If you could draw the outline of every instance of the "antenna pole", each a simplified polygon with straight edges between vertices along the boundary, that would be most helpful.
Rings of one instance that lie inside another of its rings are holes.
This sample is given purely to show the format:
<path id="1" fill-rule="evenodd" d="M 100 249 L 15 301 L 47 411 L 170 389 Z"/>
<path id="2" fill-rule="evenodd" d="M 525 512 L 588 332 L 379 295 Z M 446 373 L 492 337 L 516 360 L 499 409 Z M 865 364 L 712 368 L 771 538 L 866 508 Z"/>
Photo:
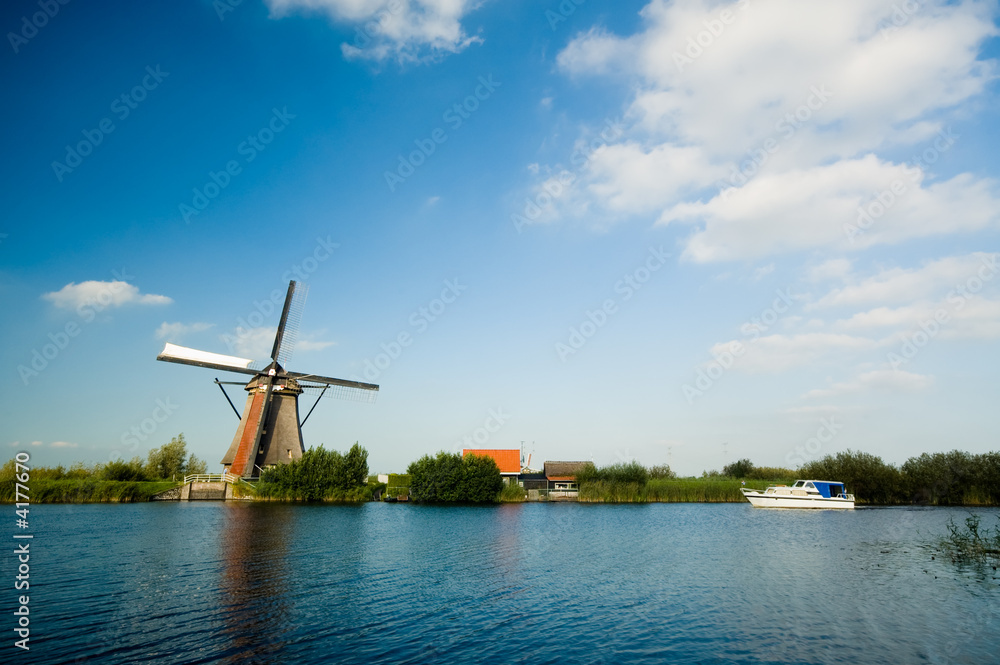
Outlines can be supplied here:
<path id="1" fill-rule="evenodd" d="M 227 401 L 232 408 L 238 419 L 242 419 L 241 415 L 229 397 L 219 379 L 215 377 L 215 382 L 223 393 Z"/>

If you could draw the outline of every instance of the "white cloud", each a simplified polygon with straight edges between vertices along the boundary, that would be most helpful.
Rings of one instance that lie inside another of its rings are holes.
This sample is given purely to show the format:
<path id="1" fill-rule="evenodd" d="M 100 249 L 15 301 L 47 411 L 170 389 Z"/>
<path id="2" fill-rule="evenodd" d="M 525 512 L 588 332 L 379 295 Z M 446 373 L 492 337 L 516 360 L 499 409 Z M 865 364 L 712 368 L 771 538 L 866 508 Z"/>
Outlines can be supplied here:
<path id="1" fill-rule="evenodd" d="M 804 398 L 823 398 L 860 393 L 870 390 L 879 390 L 896 393 L 901 392 L 913 392 L 927 388 L 933 383 L 933 377 L 928 375 L 922 375 L 900 370 L 882 369 L 861 373 L 852 381 L 834 383 L 829 388 L 812 390 L 805 394 Z"/>
<path id="2" fill-rule="evenodd" d="M 790 415 L 807 415 L 811 416 L 820 415 L 826 415 L 836 413 L 843 411 L 843 407 L 827 404 L 823 405 L 812 405 L 792 407 L 783 410 L 783 413 Z"/>
<path id="3" fill-rule="evenodd" d="M 482 41 L 478 36 L 467 36 L 461 24 L 464 16 L 481 4 L 473 0 L 266 0 L 273 14 L 279 17 L 297 10 L 324 12 L 336 21 L 350 24 L 355 28 L 351 40 L 340 45 L 344 58 L 380 61 L 394 59 L 403 62 L 431 59 L 450 53 L 458 53 L 473 43 Z"/>
<path id="4" fill-rule="evenodd" d="M 173 323 L 163 322 L 158 328 L 155 333 L 157 339 L 179 340 L 184 336 L 190 333 L 202 332 L 215 326 L 214 324 L 199 322 L 191 324 L 185 324 L 178 322 Z"/>
<path id="5" fill-rule="evenodd" d="M 59 448 L 77 448 L 79 444 L 63 441 L 55 441 L 50 444 L 50 447 Z"/>
<path id="6" fill-rule="evenodd" d="M 269 359 L 273 346 L 277 327 L 259 327 L 250 330 L 241 336 L 237 336 L 234 340 L 227 336 L 219 337 L 224 341 L 232 341 L 231 352 L 240 357 L 262 360 Z M 299 335 L 295 342 L 293 351 L 315 351 L 322 350 L 336 344 L 336 342 L 320 340 L 316 338 L 320 332 L 307 335 Z"/>
<path id="7" fill-rule="evenodd" d="M 609 75 L 631 82 L 631 96 L 625 103 L 628 125 L 620 139 L 596 157 L 573 185 L 571 203 L 553 211 L 553 217 L 601 217 L 619 221 L 633 215 L 655 215 L 661 223 L 697 223 L 683 256 L 696 261 L 742 260 L 819 247 L 853 251 L 912 238 L 982 229 L 1000 220 L 1000 193 L 995 182 L 965 173 L 937 183 L 921 168 L 906 168 L 876 155 L 880 149 L 912 145 L 941 153 L 963 138 L 949 134 L 947 114 L 984 91 L 996 68 L 994 60 L 979 59 L 981 46 L 999 32 L 994 24 L 995 4 L 976 0 L 922 2 L 903 26 L 887 31 L 894 4 L 855 0 L 821 4 L 782 0 L 720 3 L 695 0 L 652 0 L 641 12 L 645 24 L 634 36 L 617 36 L 597 27 L 575 37 L 556 59 L 561 69 L 572 76 Z M 885 213 L 851 239 L 844 228 L 858 222 L 858 208 L 898 181 L 906 187 Z M 737 185 L 724 196 L 725 186 Z"/>
<path id="8" fill-rule="evenodd" d="M 979 296 L 959 296 L 956 291 L 952 298 L 934 302 L 925 302 L 895 308 L 881 307 L 855 314 L 849 318 L 835 322 L 833 328 L 840 331 L 853 332 L 884 328 L 895 329 L 889 334 L 892 340 L 900 340 L 905 336 L 909 337 L 922 326 L 934 329 L 941 339 L 995 339 L 1000 337 L 1000 300 L 983 298 Z"/>
<path id="9" fill-rule="evenodd" d="M 979 252 L 966 255 L 946 257 L 928 262 L 916 269 L 893 268 L 883 269 L 878 274 L 859 280 L 845 276 L 850 283 L 841 288 L 834 288 L 809 308 L 862 305 L 873 303 L 911 303 L 915 301 L 944 298 L 962 284 L 967 288 L 979 285 L 976 292 L 985 287 L 994 289 L 1000 281 L 999 254 Z"/>
<path id="10" fill-rule="evenodd" d="M 219 336 L 222 341 L 232 343 L 229 351 L 239 357 L 261 360 L 269 358 L 274 344 L 274 339 L 276 332 L 276 327 L 259 327 L 239 331 L 243 333 L 234 337 L 227 335 Z"/>
<path id="11" fill-rule="evenodd" d="M 569 73 L 613 74 L 623 67 L 635 80 L 631 112 L 645 130 L 706 147 L 714 155 L 733 157 L 772 136 L 778 120 L 807 102 L 811 89 L 826 86 L 832 95 L 810 125 L 800 130 L 823 146 L 818 155 L 798 155 L 809 166 L 835 155 L 851 154 L 878 146 L 893 130 L 907 128 L 927 112 L 952 106 L 981 91 L 991 77 L 991 65 L 977 59 L 980 44 L 998 32 L 991 19 L 992 5 L 980 2 L 924 2 L 912 19 L 888 38 L 878 30 L 879 22 L 892 14 L 891 4 L 878 5 L 868 0 L 847 0 L 819 5 L 790 1 L 709 3 L 697 0 L 654 0 L 641 11 L 646 27 L 625 39 L 595 29 L 574 39 L 558 57 L 558 64 Z M 729 24 L 719 24 L 722 11 L 731 12 Z M 710 43 L 690 50 L 690 40 Z M 717 35 L 709 34 L 706 23 L 715 23 Z"/>
<path id="12" fill-rule="evenodd" d="M 58 291 L 43 294 L 43 299 L 50 301 L 57 307 L 72 310 L 87 306 L 100 310 L 110 307 L 117 307 L 128 304 L 163 305 L 173 303 L 172 299 L 164 295 L 141 294 L 138 287 L 118 280 L 108 282 L 96 281 L 86 281 L 79 284 L 71 282 Z"/>
<path id="13" fill-rule="evenodd" d="M 844 356 L 851 356 L 878 348 L 882 343 L 868 338 L 838 333 L 811 332 L 791 335 L 779 334 L 764 336 L 750 343 L 743 343 L 744 350 L 741 356 L 736 359 L 733 365 L 734 369 L 752 373 L 778 373 L 801 367 L 815 364 L 832 356 L 839 362 Z M 713 345 L 710 350 L 713 357 L 719 357 L 731 350 L 737 339 Z"/>
<path id="14" fill-rule="evenodd" d="M 336 342 L 332 341 L 324 341 L 316 339 L 309 339 L 300 337 L 296 344 L 296 350 L 305 351 L 318 351 L 336 345 Z"/>
<path id="15" fill-rule="evenodd" d="M 37 441 L 32 441 L 31 444 L 33 446 L 42 446 L 44 442 L 40 441 L 36 440 Z"/>
<path id="16" fill-rule="evenodd" d="M 660 215 L 659 224 L 682 222 L 704 224 L 688 239 L 684 257 L 697 262 L 731 260 L 820 247 L 851 251 L 912 238 L 982 229 L 1000 220 L 1000 200 L 994 182 L 965 174 L 922 188 L 923 175 L 919 170 L 881 161 L 872 154 L 859 159 L 842 160 L 830 165 L 759 176 L 740 188 L 727 190 L 708 201 L 677 204 Z M 893 196 L 891 205 L 877 218 L 862 218 L 868 229 L 858 227 L 859 209 L 871 203 L 874 192 L 890 191 L 893 186 L 903 193 Z"/>
<path id="17" fill-rule="evenodd" d="M 765 266 L 755 269 L 753 276 L 753 280 L 758 281 L 765 276 L 774 272 L 775 268 L 775 264 L 773 262 Z"/>
<path id="18" fill-rule="evenodd" d="M 573 39 L 557 57 L 557 63 L 563 70 L 576 75 L 618 74 L 634 66 L 635 44 L 631 40 L 623 39 L 608 33 L 601 28 L 593 28 L 585 34 L 582 34 Z"/>
<path id="19" fill-rule="evenodd" d="M 842 280 L 848 276 L 852 269 L 852 263 L 849 259 L 843 258 L 828 260 L 816 266 L 811 267 L 808 271 L 807 275 L 807 279 L 812 282 L 817 282 L 829 280 Z"/>

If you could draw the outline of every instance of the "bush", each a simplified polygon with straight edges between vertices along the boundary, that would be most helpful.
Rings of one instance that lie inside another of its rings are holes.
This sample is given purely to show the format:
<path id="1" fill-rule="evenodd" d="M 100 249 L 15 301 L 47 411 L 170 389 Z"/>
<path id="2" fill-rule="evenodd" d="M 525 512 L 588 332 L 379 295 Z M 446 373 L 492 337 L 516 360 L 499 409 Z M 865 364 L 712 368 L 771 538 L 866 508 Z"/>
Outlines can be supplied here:
<path id="1" fill-rule="evenodd" d="M 129 463 L 122 460 L 116 460 L 109 462 L 102 467 L 99 475 L 102 480 L 130 482 L 142 482 L 150 480 L 144 469 L 144 465 L 140 457 L 135 457 Z"/>
<path id="2" fill-rule="evenodd" d="M 71 465 L 69 470 L 59 475 L 58 474 L 62 469 L 61 465 L 50 475 L 45 473 L 46 469 L 37 469 L 33 475 L 39 479 L 64 479 L 79 480 L 91 478 L 97 475 L 97 467 L 87 467 L 83 462 L 76 462 Z"/>
<path id="3" fill-rule="evenodd" d="M 412 500 L 426 503 L 459 502 L 484 503 L 497 501 L 503 486 L 503 481 L 495 461 L 490 457 L 474 455 L 463 456 L 458 453 L 448 453 L 441 451 L 434 457 L 427 455 L 410 464 L 407 471 L 410 476 L 410 496 Z"/>
<path id="4" fill-rule="evenodd" d="M 504 503 L 517 503 L 526 501 L 527 495 L 526 490 L 514 481 L 508 484 L 504 484 L 503 488 L 500 493 L 499 502 Z"/>
<path id="5" fill-rule="evenodd" d="M 619 463 L 598 469 L 592 463 L 588 463 L 576 476 L 576 480 L 582 489 L 585 483 L 601 482 L 613 484 L 636 484 L 644 487 L 649 479 L 649 471 L 637 461 L 627 463 Z"/>
<path id="6" fill-rule="evenodd" d="M 872 454 L 848 450 L 803 465 L 799 470 L 799 477 L 805 479 L 836 481 L 845 483 L 847 492 L 853 493 L 859 503 L 893 504 L 901 502 L 903 494 L 903 477 L 894 466 L 887 464 L 879 457 Z"/>
<path id="7" fill-rule="evenodd" d="M 745 478 L 749 480 L 789 480 L 796 478 L 796 472 L 790 469 L 779 467 L 755 467 Z"/>
<path id="8" fill-rule="evenodd" d="M 727 477 L 741 479 L 748 478 L 755 468 L 751 460 L 744 458 L 723 467 L 722 475 Z"/>
<path id="9" fill-rule="evenodd" d="M 367 451 L 356 442 L 346 455 L 320 447 L 307 450 L 301 458 L 290 463 L 269 467 L 263 471 L 255 493 L 261 497 L 314 501 L 324 500 L 345 501 L 363 501 L 371 499 L 371 489 L 367 482 L 368 470 Z"/>
<path id="10" fill-rule="evenodd" d="M 410 474 L 388 474 L 389 478 L 386 487 L 386 496 L 393 497 L 408 496 L 410 491 L 411 479 Z"/>
<path id="11" fill-rule="evenodd" d="M 983 505 L 1000 503 L 1000 453 L 993 452 L 980 455 L 973 455 L 962 451 L 954 450 L 947 453 L 924 454 L 908 459 L 900 469 L 904 476 L 907 499 L 914 502 L 938 505 Z"/>
<path id="12" fill-rule="evenodd" d="M 665 464 L 651 466 L 648 471 L 649 480 L 660 479 L 676 479 L 677 475 L 669 466 Z"/>

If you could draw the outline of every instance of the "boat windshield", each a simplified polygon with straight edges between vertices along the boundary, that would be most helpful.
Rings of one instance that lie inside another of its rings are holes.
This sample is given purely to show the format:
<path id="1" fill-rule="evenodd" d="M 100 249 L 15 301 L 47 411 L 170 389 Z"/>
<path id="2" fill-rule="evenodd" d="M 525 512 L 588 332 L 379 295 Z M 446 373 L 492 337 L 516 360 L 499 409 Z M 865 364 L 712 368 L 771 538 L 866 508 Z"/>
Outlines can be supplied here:
<path id="1" fill-rule="evenodd" d="M 796 483 L 792 486 L 797 488 L 799 487 L 803 487 L 804 485 L 804 481 L 803 481 L 799 480 L 801 481 L 796 481 Z"/>

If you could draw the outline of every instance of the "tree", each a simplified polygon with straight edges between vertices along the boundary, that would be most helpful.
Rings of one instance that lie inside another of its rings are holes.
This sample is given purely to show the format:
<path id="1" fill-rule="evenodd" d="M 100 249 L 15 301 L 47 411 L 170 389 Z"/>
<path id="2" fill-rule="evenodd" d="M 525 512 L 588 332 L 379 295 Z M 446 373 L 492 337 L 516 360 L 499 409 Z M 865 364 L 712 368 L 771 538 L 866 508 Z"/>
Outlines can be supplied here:
<path id="1" fill-rule="evenodd" d="M 345 479 L 344 478 L 345 489 L 367 483 L 368 469 L 368 464 L 367 462 L 368 452 L 356 442 L 344 457 Z"/>
<path id="2" fill-rule="evenodd" d="M 493 458 L 487 456 L 469 455 L 462 458 L 464 484 L 461 501 L 477 503 L 496 502 L 498 494 L 503 490 L 503 482 L 499 468 Z"/>
<path id="3" fill-rule="evenodd" d="M 328 451 L 323 446 L 311 448 L 305 452 L 301 458 L 290 463 L 268 467 L 261 475 L 257 490 L 259 495 L 309 500 L 322 500 L 332 498 L 338 500 L 360 500 L 359 489 L 367 485 L 367 451 L 356 442 L 345 456 L 337 451 Z"/>
<path id="4" fill-rule="evenodd" d="M 675 472 L 666 464 L 659 465 L 655 465 L 649 468 L 649 472 L 648 474 L 650 479 L 675 479 L 677 476 Z"/>
<path id="5" fill-rule="evenodd" d="M 196 456 L 192 453 L 189 457 L 185 469 L 185 474 L 207 474 L 207 463 Z"/>
<path id="6" fill-rule="evenodd" d="M 434 457 L 426 455 L 409 465 L 407 472 L 410 476 L 410 496 L 414 501 L 430 503 L 449 502 L 465 502 L 484 503 L 497 501 L 499 494 L 503 487 L 503 480 L 495 461 L 491 457 L 471 455 L 463 457 L 460 453 L 448 453 L 441 451 Z"/>
<path id="7" fill-rule="evenodd" d="M 146 474 L 153 478 L 172 478 L 183 475 L 185 471 L 186 443 L 183 432 L 176 437 L 172 438 L 170 442 L 158 448 L 154 448 L 150 450 L 146 467 Z"/>
<path id="8" fill-rule="evenodd" d="M 878 456 L 858 451 L 846 450 L 833 456 L 829 455 L 804 465 L 798 470 L 801 478 L 844 482 L 848 492 L 853 493 L 860 502 L 883 504 L 899 503 L 903 500 L 902 476 L 897 468 L 886 463 Z"/>
<path id="9" fill-rule="evenodd" d="M 722 475 L 732 478 L 748 478 L 752 473 L 754 469 L 754 466 L 750 459 L 744 458 L 723 467 Z"/>
<path id="10" fill-rule="evenodd" d="M 100 469 L 100 477 L 104 480 L 128 482 L 143 481 L 149 480 L 141 458 L 137 456 L 127 463 L 122 459 L 114 460 L 107 463 Z"/>

